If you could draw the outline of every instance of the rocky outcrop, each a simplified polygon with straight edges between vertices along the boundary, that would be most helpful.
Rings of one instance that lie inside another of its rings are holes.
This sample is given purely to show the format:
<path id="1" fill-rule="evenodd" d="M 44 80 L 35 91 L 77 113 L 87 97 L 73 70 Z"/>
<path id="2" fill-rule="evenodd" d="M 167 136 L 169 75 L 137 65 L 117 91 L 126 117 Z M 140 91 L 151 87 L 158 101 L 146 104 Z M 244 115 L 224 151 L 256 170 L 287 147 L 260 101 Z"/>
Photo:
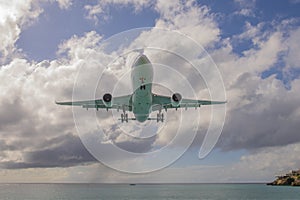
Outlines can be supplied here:
<path id="1" fill-rule="evenodd" d="M 296 171 L 293 171 L 285 175 L 281 176 L 277 176 L 277 179 L 274 181 L 270 183 L 267 183 L 267 185 L 271 185 L 288 186 L 300 186 L 300 170 Z"/>

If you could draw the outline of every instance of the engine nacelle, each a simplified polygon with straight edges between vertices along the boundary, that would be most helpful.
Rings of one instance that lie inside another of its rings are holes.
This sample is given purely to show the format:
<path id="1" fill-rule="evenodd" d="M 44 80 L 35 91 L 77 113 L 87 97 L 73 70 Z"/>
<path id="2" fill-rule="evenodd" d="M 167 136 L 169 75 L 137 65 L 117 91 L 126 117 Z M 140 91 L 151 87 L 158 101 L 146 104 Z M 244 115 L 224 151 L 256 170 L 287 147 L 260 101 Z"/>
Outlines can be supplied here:
<path id="1" fill-rule="evenodd" d="M 113 104 L 112 99 L 112 95 L 109 93 L 107 93 L 103 95 L 103 102 L 106 107 L 112 107 Z"/>
<path id="2" fill-rule="evenodd" d="M 171 98 L 171 103 L 173 107 L 178 107 L 180 105 L 182 98 L 181 94 L 177 93 L 174 93 Z"/>

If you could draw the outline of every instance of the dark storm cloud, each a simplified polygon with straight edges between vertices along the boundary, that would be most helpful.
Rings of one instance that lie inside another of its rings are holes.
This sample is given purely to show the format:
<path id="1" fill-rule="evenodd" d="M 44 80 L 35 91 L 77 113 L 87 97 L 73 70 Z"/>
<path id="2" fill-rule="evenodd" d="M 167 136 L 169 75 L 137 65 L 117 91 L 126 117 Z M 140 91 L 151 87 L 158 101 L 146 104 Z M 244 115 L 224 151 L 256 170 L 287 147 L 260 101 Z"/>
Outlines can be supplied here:
<path id="1" fill-rule="evenodd" d="M 50 141 L 46 144 L 51 148 L 46 148 L 42 150 L 32 151 L 28 152 L 24 152 L 23 159 L 25 160 L 22 162 L 12 162 L 14 161 L 4 162 L 0 163 L 1 168 L 11 169 L 30 168 L 40 168 L 63 167 L 69 167 L 94 162 L 96 161 L 94 157 L 88 152 L 81 142 L 79 137 L 70 134 L 66 134 L 68 135 L 61 136 Z"/>
<path id="2" fill-rule="evenodd" d="M 16 97 L 13 99 L 2 99 L 0 102 L 0 130 L 8 126 L 16 124 L 20 122 L 27 114 L 26 112 L 23 108 L 21 104 L 21 101 L 20 97 Z"/>
<path id="3" fill-rule="evenodd" d="M 4 140 L 0 140 L 0 151 L 10 150 L 14 150 L 14 148 L 12 146 L 7 144 Z"/>
<path id="4" fill-rule="evenodd" d="M 123 132 L 123 131 L 118 128 L 118 125 L 115 124 L 110 127 L 110 129 L 105 131 L 105 133 L 108 137 L 108 139 L 112 141 L 115 145 L 124 150 L 127 151 L 135 153 L 143 153 L 151 151 L 155 142 L 157 138 L 157 135 L 147 138 L 136 138 Z"/>
<path id="5" fill-rule="evenodd" d="M 300 108 L 299 104 L 300 98 L 291 91 L 276 91 L 275 95 L 271 94 L 256 94 L 253 92 L 247 91 L 246 95 L 241 98 L 249 102 L 249 103 L 240 107 L 230 110 L 227 116 L 225 125 L 219 142 L 219 146 L 226 150 L 239 149 L 252 149 L 264 147 L 281 146 L 300 142 L 300 138 L 299 129 L 300 131 L 299 115 L 296 111 Z M 273 92 L 269 91 L 267 92 L 271 93 Z"/>
<path id="6" fill-rule="evenodd" d="M 225 126 L 224 130 L 221 136 L 219 143 L 223 148 L 227 150 L 238 149 L 249 149 L 272 146 L 281 146 L 295 143 L 300 142 L 300 136 L 299 132 L 300 128 L 300 123 L 292 120 L 284 119 L 280 119 L 279 115 L 275 116 L 271 115 L 269 116 L 257 114 L 258 115 L 250 115 L 246 113 L 241 112 L 238 110 L 231 113 L 231 116 L 228 116 L 228 122 Z"/>

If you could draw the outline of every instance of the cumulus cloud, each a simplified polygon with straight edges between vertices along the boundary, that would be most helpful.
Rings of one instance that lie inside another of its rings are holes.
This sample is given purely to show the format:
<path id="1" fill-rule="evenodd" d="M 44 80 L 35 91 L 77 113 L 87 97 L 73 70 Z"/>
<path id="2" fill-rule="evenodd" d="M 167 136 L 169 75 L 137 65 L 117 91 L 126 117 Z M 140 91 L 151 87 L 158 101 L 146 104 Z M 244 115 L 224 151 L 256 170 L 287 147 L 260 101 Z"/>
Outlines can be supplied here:
<path id="1" fill-rule="evenodd" d="M 210 54 L 218 66 L 224 79 L 227 92 L 228 104 L 227 118 L 223 134 L 217 146 L 223 150 L 236 150 L 245 149 L 249 150 L 249 155 L 243 156 L 237 164 L 227 167 L 225 171 L 229 178 L 223 181 L 236 180 L 232 172 L 242 176 L 244 168 L 253 164 L 251 174 L 258 170 L 264 172 L 268 167 L 276 171 L 276 167 L 283 169 L 295 167 L 298 163 L 291 163 L 298 153 L 300 138 L 298 132 L 300 128 L 297 120 L 300 116 L 299 101 L 299 79 L 291 80 L 291 88 L 286 88 L 283 82 L 274 75 L 262 79 L 262 73 L 270 69 L 280 60 L 282 55 L 286 55 L 283 69 L 290 67 L 298 67 L 299 61 L 298 57 L 299 29 L 288 29 L 284 31 L 280 28 L 265 31 L 265 21 L 256 25 L 246 22 L 244 32 L 229 38 L 220 38 L 220 30 L 212 12 L 207 6 L 197 5 L 195 1 L 119 1 L 100 1 L 95 4 L 85 6 L 89 17 L 98 21 L 109 5 L 133 6 L 137 12 L 149 6 L 161 15 L 156 21 L 155 26 L 182 32 L 209 49 Z M 72 99 L 72 89 L 77 72 L 82 66 L 86 68 L 82 83 L 80 87 L 84 88 L 99 75 L 92 70 L 103 70 L 117 54 L 114 50 L 111 56 L 98 47 L 104 37 L 93 31 L 89 32 L 80 37 L 76 35 L 60 44 L 58 54 L 60 58 L 53 61 L 31 62 L 23 58 L 14 58 L 13 53 L 16 50 L 14 44 L 22 30 L 22 26 L 38 16 L 43 11 L 29 0 L 19 3 L 5 4 L 1 5 L 3 19 L 0 23 L 0 32 L 1 45 L 0 50 L 3 58 L 11 57 L 11 61 L 0 67 L 1 90 L 0 97 L 0 167 L 10 169 L 30 168 L 69 167 L 96 161 L 82 145 L 76 133 L 70 107 L 56 107 L 54 100 Z M 125 136 L 117 129 L 107 129 L 107 140 L 111 140 L 120 147 L 131 152 L 146 152 L 165 145 L 173 138 L 172 123 L 166 134 L 153 137 L 149 140 L 138 140 Z M 190 73 L 187 65 L 162 53 L 158 55 L 148 50 L 149 56 L 153 61 L 171 65 L 176 69 L 182 67 L 188 78 L 194 81 L 202 96 L 209 97 L 202 79 L 197 82 L 195 77 Z M 122 49 L 141 46 L 142 42 L 147 45 L 154 45 L 162 42 L 168 49 L 175 50 L 181 48 L 178 44 L 172 46 L 173 38 L 157 37 L 151 37 L 151 30 L 140 35 L 132 44 L 127 46 Z M 239 55 L 234 54 L 232 42 L 240 42 L 244 40 L 250 40 L 253 45 Z M 103 80 L 105 85 L 109 86 L 110 81 L 116 81 L 113 75 L 120 74 L 124 71 L 121 61 L 107 72 L 109 80 Z M 235 1 L 242 7 L 241 14 L 246 15 L 251 14 L 242 9 L 251 9 L 255 2 Z M 72 5 L 72 1 L 58 1 L 61 8 L 68 8 Z M 210 118 L 209 112 L 204 109 L 203 121 L 206 126 Z M 192 49 L 182 49 L 182 52 L 189 52 L 196 61 L 198 54 Z M 98 114 L 102 124 L 110 124 L 104 119 L 110 114 Z M 275 160 L 286 158 L 287 165 L 276 165 Z M 201 145 L 203 137 L 200 132 L 206 128 L 201 128 L 199 132 L 200 136 L 194 145 Z M 100 88 L 97 95 L 101 96 L 107 90 Z M 187 169 L 193 172 L 200 171 L 197 167 Z M 179 171 L 170 169 L 169 175 Z M 80 96 L 85 97 L 85 90 Z M 188 127 L 184 127 L 186 131 L 190 131 Z M 263 167 L 258 164 L 265 162 Z M 219 175 L 224 177 L 224 171 Z M 124 180 L 129 177 L 124 175 Z"/>
<path id="2" fill-rule="evenodd" d="M 298 28 L 290 32 L 290 37 L 287 39 L 286 44 L 288 48 L 287 52 L 286 61 L 287 65 L 291 68 L 300 68 L 300 59 L 298 55 L 297 55 L 300 50 L 298 45 L 296 44 L 299 44 L 300 40 L 299 33 L 300 35 L 300 28 Z"/>
<path id="3" fill-rule="evenodd" d="M 292 81 L 290 89 L 287 89 L 283 82 L 274 75 L 264 78 L 261 76 L 264 71 L 269 70 L 281 60 L 281 56 L 286 54 L 287 48 L 286 42 L 292 37 L 285 38 L 286 32 L 277 27 L 273 30 L 263 31 L 262 27 L 265 26 L 261 23 L 253 26 L 246 22 L 246 31 L 240 35 L 233 37 L 240 37 L 242 40 L 252 38 L 253 47 L 243 52 L 243 56 L 232 55 L 231 51 L 232 47 L 228 45 L 216 51 L 212 54 L 222 71 L 229 100 L 226 124 L 219 144 L 225 149 L 250 149 L 271 146 L 280 146 L 299 142 L 299 138 L 297 133 L 299 128 L 295 120 L 292 116 L 295 116 L 295 111 L 299 109 L 297 102 L 299 101 L 297 95 L 299 88 L 296 86 L 297 80 Z M 288 62 L 286 62 L 283 71 L 289 67 Z M 294 29 L 289 29 L 290 34 L 294 32 Z M 223 51 L 221 55 L 219 51 Z M 224 54 L 227 50 L 228 54 Z"/>
<path id="4" fill-rule="evenodd" d="M 72 5 L 73 1 L 74 0 L 56 0 L 58 3 L 60 8 L 63 9 L 67 9 Z"/>
<path id="5" fill-rule="evenodd" d="M 57 2 L 61 9 L 65 9 L 69 8 L 72 4 L 72 0 L 25 0 L 23 1 L 14 0 L 10 1 L 1 1 L 0 4 L 0 62 L 3 63 L 8 62 L 15 57 L 22 57 L 22 50 L 16 48 L 15 45 L 16 41 L 18 40 L 21 33 L 24 29 L 35 23 L 40 15 L 44 11 L 40 4 L 50 2 Z"/>
<path id="6" fill-rule="evenodd" d="M 234 0 L 234 1 L 239 8 L 239 10 L 233 13 L 236 15 L 246 16 L 249 17 L 249 16 L 254 17 L 255 15 L 255 10 L 256 0 Z"/>
<path id="7" fill-rule="evenodd" d="M 214 16 L 210 12 L 209 8 L 205 6 L 198 5 L 195 1 L 185 1 L 183 2 L 178 0 L 174 1 L 169 0 L 165 1 L 160 0 L 154 1 L 144 0 L 140 1 L 116 0 L 114 1 L 100 1 L 94 5 L 86 5 L 85 8 L 88 12 L 87 18 L 95 20 L 97 22 L 101 19 L 107 19 L 106 15 L 108 8 L 108 6 L 112 5 L 123 6 L 132 6 L 136 13 L 140 11 L 144 8 L 151 9 L 155 10 L 160 16 L 160 18 L 156 20 L 156 27 L 166 28 L 169 29 L 179 31 L 191 37 L 202 45 L 205 46 L 210 43 L 217 40 L 220 33 L 217 24 L 214 20 Z M 185 22 L 189 21 L 189 23 Z"/>
<path id="8" fill-rule="evenodd" d="M 156 27 L 160 27 L 179 31 L 194 39 L 197 42 L 205 47 L 209 44 L 216 42 L 219 38 L 220 31 L 214 19 L 214 15 L 210 13 L 209 7 L 196 5 L 196 2 L 192 1 L 187 1 L 183 3 L 179 1 L 157 1 L 155 8 L 161 16 L 156 22 Z"/>
<path id="9" fill-rule="evenodd" d="M 39 150 L 35 149 L 31 151 L 24 151 L 22 157 L 22 161 L 4 161 L 0 163 L 1 168 L 8 169 L 33 168 L 42 168 L 63 167 L 67 167 L 79 165 L 85 163 L 92 163 L 97 160 L 93 157 L 91 155 L 82 144 L 80 138 L 71 134 L 67 134 L 65 135 L 57 136 L 56 138 L 52 138 L 48 140 L 41 141 L 40 148 Z"/>
<path id="10" fill-rule="evenodd" d="M 85 5 L 84 9 L 87 11 L 87 19 L 89 19 L 95 21 L 95 23 L 99 23 L 99 19 L 106 20 L 110 17 L 108 13 L 109 7 L 109 6 L 113 5 L 120 6 L 132 6 L 135 12 L 138 12 L 142 10 L 143 8 L 147 7 L 151 7 L 153 1 L 149 0 L 115 0 L 111 1 L 107 0 L 98 0 L 96 4 L 89 4 Z"/>
<path id="11" fill-rule="evenodd" d="M 1 133 L 1 138 L 4 143 L 4 153 L 8 153 L 12 150 L 12 155 L 8 156 L 18 163 L 26 162 L 25 152 L 29 151 L 40 151 L 44 148 L 51 147 L 46 145 L 40 146 L 44 141 L 50 141 L 59 135 L 63 135 L 69 132 L 73 132 L 73 122 L 71 113 L 57 112 L 53 112 L 53 108 L 55 109 L 54 101 L 56 96 L 69 96 L 62 87 L 58 87 L 58 75 L 65 70 L 58 70 L 56 61 L 51 64 L 42 63 L 34 64 L 21 59 L 14 59 L 10 64 L 1 67 L 0 72 L 1 76 L 6 84 L 1 84 L 2 95 L 0 103 L 1 117 L 2 118 L 0 127 Z M 69 86 L 65 76 L 64 80 L 68 87 L 72 88 L 72 81 Z M 21 155 L 21 158 L 17 160 L 14 159 L 15 155 Z M 13 166 L 12 164 L 8 165 L 9 160 L 5 166 Z M 75 144 L 80 148 L 80 143 Z M 71 71 L 68 68 L 65 72 Z M 66 117 L 67 120 L 61 120 Z M 19 165 L 24 167 L 27 165 Z"/>
<path id="12" fill-rule="evenodd" d="M 54 102 L 57 98 L 66 99 L 71 99 L 74 80 L 76 76 L 77 70 L 80 66 L 80 58 L 70 52 L 69 57 L 73 56 L 77 58 L 77 62 L 64 59 L 60 60 L 36 62 L 30 62 L 25 59 L 15 58 L 9 63 L 0 67 L 0 76 L 5 84 L 1 84 L 0 114 L 1 121 L 0 126 L 3 154 L 1 158 L 1 167 L 6 168 L 50 167 L 56 167 L 65 162 L 64 166 L 69 166 L 87 162 L 93 161 L 92 157 L 83 146 L 78 136 L 74 136 L 75 130 L 71 112 L 66 112 L 56 106 Z"/>
<path id="13" fill-rule="evenodd" d="M 37 18 L 42 11 L 42 9 L 37 6 L 34 0 L 17 1 L 1 1 L 0 6 L 0 45 L 0 57 L 2 62 L 6 60 L 16 49 L 14 45 L 18 38 L 21 32 L 23 26 L 30 23 Z"/>
<path id="14" fill-rule="evenodd" d="M 299 92 L 299 87 L 293 87 L 291 91 L 287 91 L 282 83 L 273 76 L 263 80 L 244 74 L 238 83 L 244 92 L 234 92 L 240 96 L 230 104 L 229 102 L 229 113 L 227 116 L 227 125 L 225 126 L 221 141 L 220 142 L 225 149 L 249 149 L 268 146 L 280 146 L 298 142 L 300 139 L 298 134 L 299 126 L 296 120 L 299 99 L 296 94 Z M 229 91 L 231 94 L 233 91 Z"/>

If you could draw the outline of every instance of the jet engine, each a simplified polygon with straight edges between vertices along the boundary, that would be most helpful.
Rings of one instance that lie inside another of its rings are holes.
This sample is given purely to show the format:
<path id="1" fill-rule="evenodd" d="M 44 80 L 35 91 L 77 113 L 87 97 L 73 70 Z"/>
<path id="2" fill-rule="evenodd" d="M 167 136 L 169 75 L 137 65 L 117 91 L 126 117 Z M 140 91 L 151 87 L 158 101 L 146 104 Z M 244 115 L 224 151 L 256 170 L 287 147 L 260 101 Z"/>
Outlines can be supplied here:
<path id="1" fill-rule="evenodd" d="M 177 93 L 174 93 L 171 98 L 171 103 L 173 107 L 178 107 L 180 105 L 182 98 L 181 94 Z"/>
<path id="2" fill-rule="evenodd" d="M 106 107 L 112 107 L 113 104 L 112 99 L 112 95 L 109 93 L 107 93 L 103 95 L 103 102 Z"/>

